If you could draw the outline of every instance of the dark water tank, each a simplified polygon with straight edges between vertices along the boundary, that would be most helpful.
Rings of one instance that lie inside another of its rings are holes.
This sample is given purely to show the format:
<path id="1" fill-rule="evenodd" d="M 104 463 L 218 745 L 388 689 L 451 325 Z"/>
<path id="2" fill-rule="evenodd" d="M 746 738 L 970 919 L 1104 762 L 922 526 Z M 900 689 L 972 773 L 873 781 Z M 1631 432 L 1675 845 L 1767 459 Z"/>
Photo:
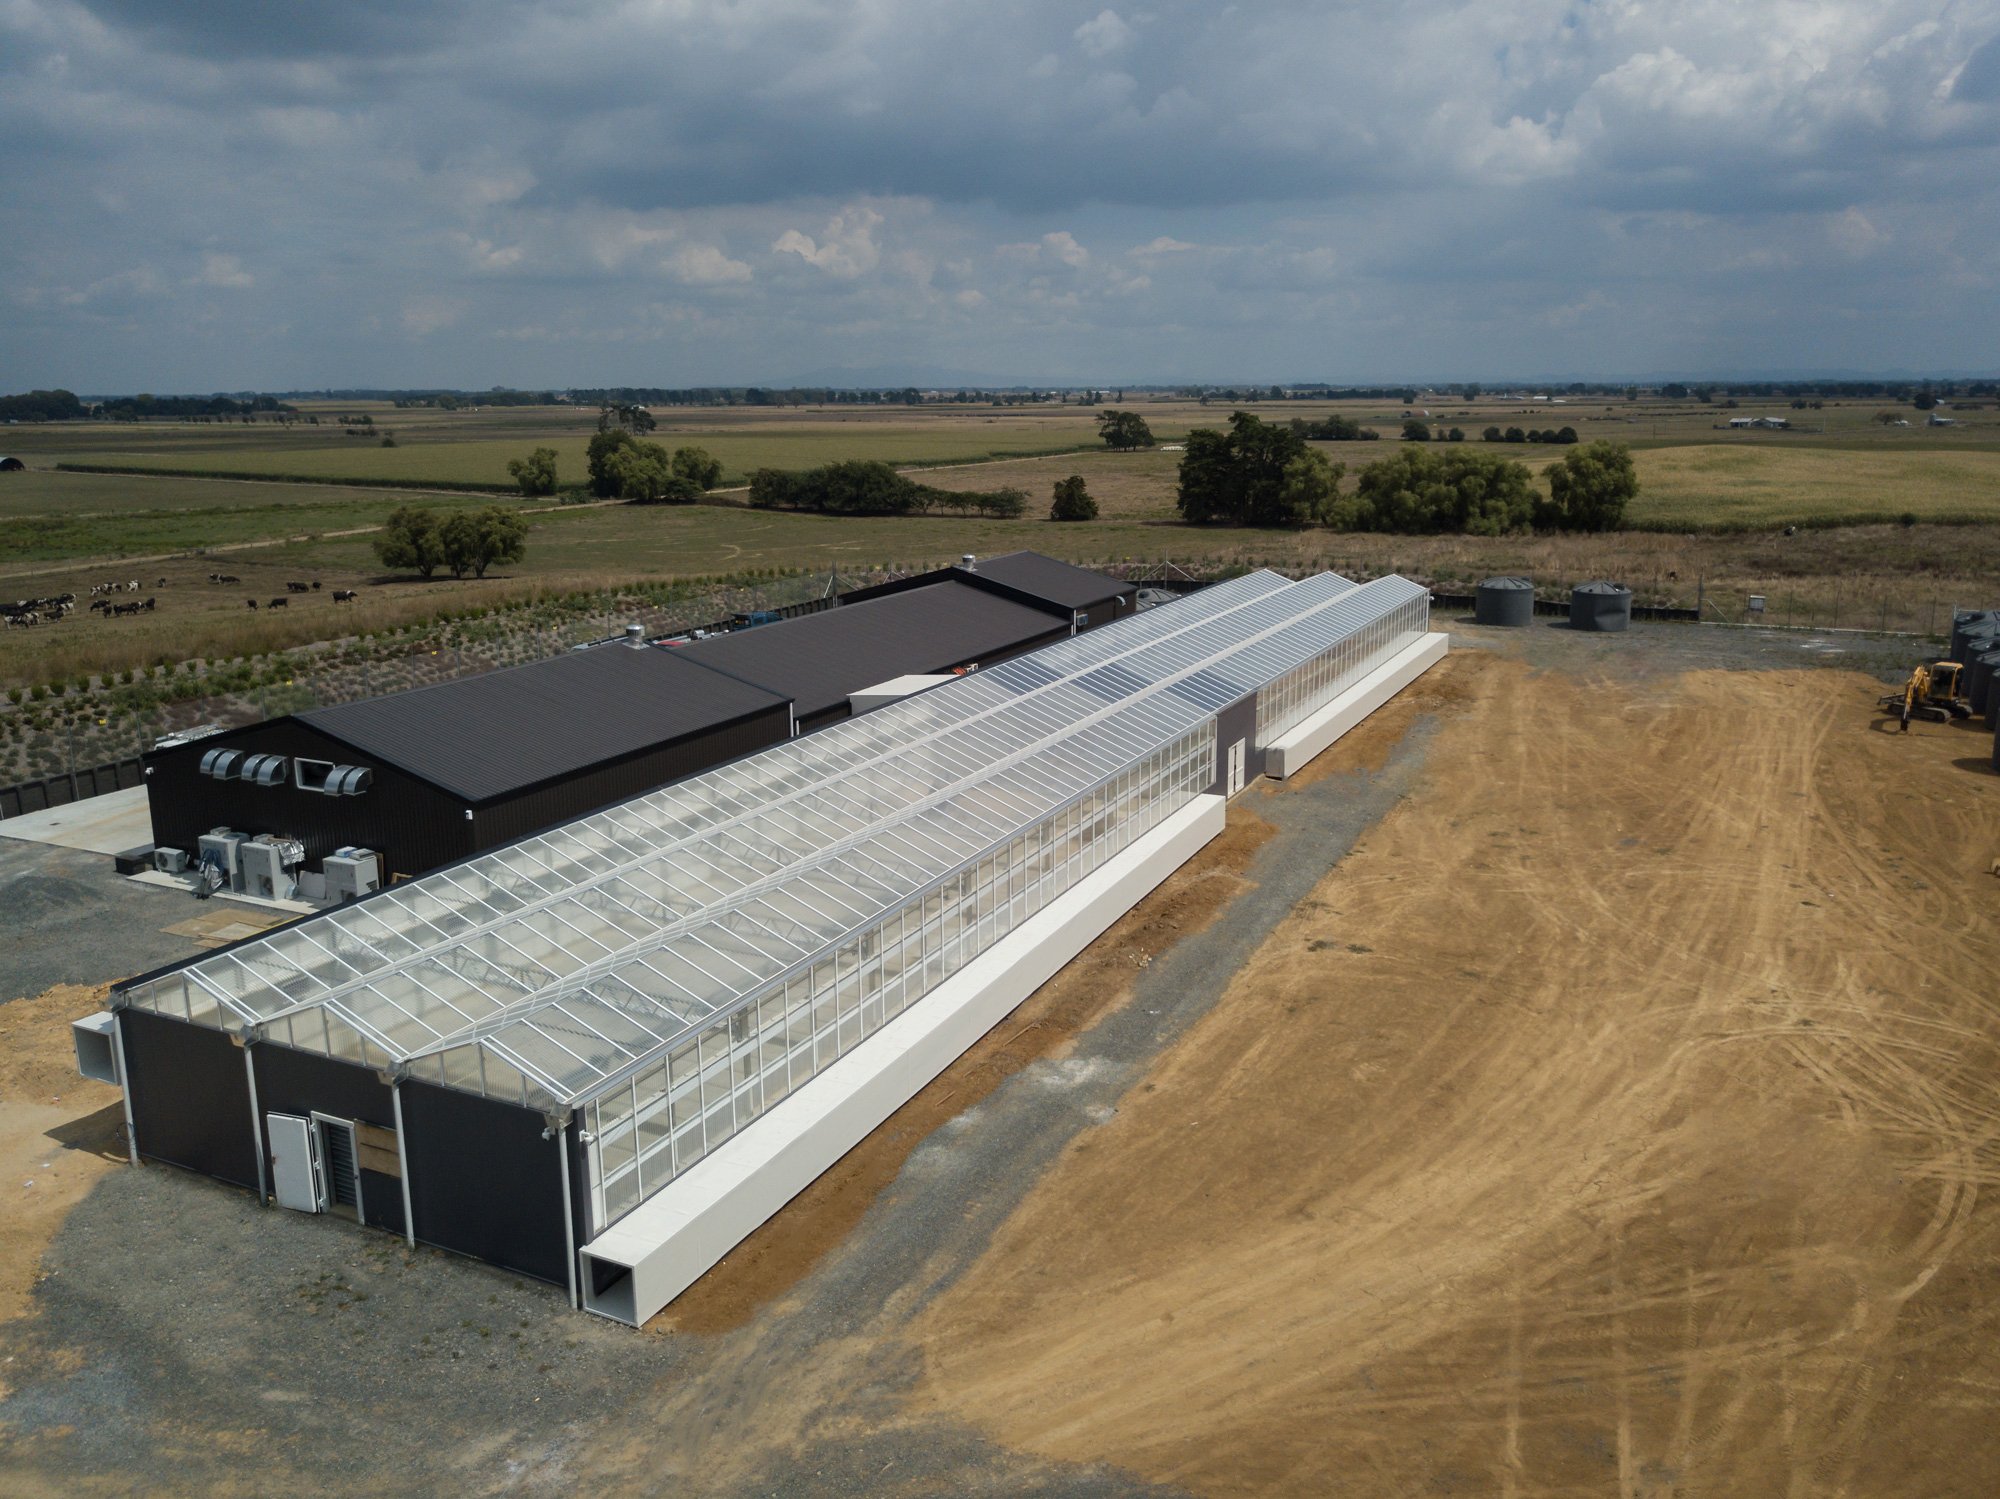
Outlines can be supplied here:
<path id="1" fill-rule="evenodd" d="M 1630 589 L 1619 583 L 1603 581 L 1590 581 L 1575 587 L 1572 592 L 1570 612 L 1571 629 L 1606 632 L 1627 630 L 1630 621 L 1632 597 Z"/>
<path id="2" fill-rule="evenodd" d="M 1963 663 L 1967 660 L 1970 649 L 1970 637 L 1978 630 L 2000 628 L 2000 613 L 1988 610 L 1957 611 L 1953 617 L 1947 659 Z"/>
<path id="3" fill-rule="evenodd" d="M 1534 594 L 1532 580 L 1522 577 L 1492 577 L 1481 582 L 1477 587 L 1475 602 L 1475 622 L 1481 625 L 1508 627 L 1525 627 L 1532 623 L 1534 611 Z"/>
<path id="4" fill-rule="evenodd" d="M 1967 670 L 1971 682 L 1961 689 L 1975 713 L 1983 713 L 1988 724 L 1993 725 L 2000 712 L 2000 673 L 2000 647 L 1975 654 Z"/>

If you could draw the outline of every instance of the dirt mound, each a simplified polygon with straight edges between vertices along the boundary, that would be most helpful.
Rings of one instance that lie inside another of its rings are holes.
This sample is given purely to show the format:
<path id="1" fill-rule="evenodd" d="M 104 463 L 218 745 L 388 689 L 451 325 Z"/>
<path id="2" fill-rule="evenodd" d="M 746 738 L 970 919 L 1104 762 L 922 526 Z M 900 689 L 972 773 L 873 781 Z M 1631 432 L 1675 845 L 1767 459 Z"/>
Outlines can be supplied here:
<path id="1" fill-rule="evenodd" d="M 974 1424 L 1017 1450 L 1127 1469 L 1204 1493 L 1989 1492 L 2000 1463 L 1993 1281 L 2000 1268 L 2000 1136 L 1992 1099 L 2000 1037 L 1990 980 L 2000 949 L 2000 884 L 1983 873 L 2000 846 L 2000 782 L 1964 769 L 1962 734 L 1885 735 L 1870 711 L 1877 684 L 1850 673 L 1697 673 L 1643 694 L 1494 660 L 1440 682 L 1471 694 L 1441 726 L 1420 785 L 1273 935 L 1221 1003 L 1030 1196 L 979 1262 L 916 1325 L 927 1372 L 916 1408 Z"/>

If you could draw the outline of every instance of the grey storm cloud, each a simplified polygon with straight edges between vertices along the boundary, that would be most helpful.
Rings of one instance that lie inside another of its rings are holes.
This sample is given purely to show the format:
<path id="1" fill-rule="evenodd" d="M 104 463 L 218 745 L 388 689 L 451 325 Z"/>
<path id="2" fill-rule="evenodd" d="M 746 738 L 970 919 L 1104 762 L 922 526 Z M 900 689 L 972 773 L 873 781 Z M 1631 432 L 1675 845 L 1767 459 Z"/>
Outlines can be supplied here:
<path id="1" fill-rule="evenodd" d="M 288 384 L 783 380 L 796 370 L 909 362 L 1048 378 L 1439 375 L 1736 366 L 1973 365 L 1987 360 L 1996 295 L 1987 247 L 2000 186 L 2000 4 L 1841 0 L 1756 8 L 1710 0 L 1498 0 L 1404 5 L 954 4 L 928 0 L 645 0 L 276 8 L 243 0 L 4 0 L 0 19 L 0 187 L 9 203 L 0 361 L 20 382 L 170 388 Z"/>

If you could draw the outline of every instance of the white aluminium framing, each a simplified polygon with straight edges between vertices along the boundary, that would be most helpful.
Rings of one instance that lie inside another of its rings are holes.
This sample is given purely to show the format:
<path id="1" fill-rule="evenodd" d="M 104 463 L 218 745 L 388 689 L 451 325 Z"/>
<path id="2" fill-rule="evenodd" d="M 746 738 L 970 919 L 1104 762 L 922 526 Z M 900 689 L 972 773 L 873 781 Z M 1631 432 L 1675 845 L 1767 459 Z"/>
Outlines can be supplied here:
<path id="1" fill-rule="evenodd" d="M 562 933 L 601 952 L 560 909 L 577 890 L 598 886 L 642 930 L 719 902 L 782 865 L 766 844 L 738 835 L 742 823 L 782 809 L 799 824 L 790 844 L 831 841 L 882 821 L 893 809 L 864 794 L 857 806 L 835 804 L 828 789 L 869 775 L 902 774 L 884 785 L 906 784 L 909 759 L 969 769 L 971 762 L 936 743 L 944 735 L 1021 706 L 1021 693 L 990 672 L 725 767 L 387 891 L 368 900 L 124 990 L 116 1001 L 210 1025 L 263 1029 L 272 1038 L 384 1069 L 528 996 L 580 962 L 561 946 Z M 1165 637 L 1198 629 L 1291 586 L 1273 574 L 1248 575 L 1147 614 L 1141 631 L 1080 636 L 1037 653 L 1050 688 Z M 478 1090 L 527 1101 L 525 1078 Z M 369 984 L 385 975 L 403 980 L 402 1005 Z M 648 878 L 649 868 L 670 860 L 674 885 Z M 544 926 L 524 934 L 519 924 L 540 917 Z M 454 972 L 439 972 L 438 958 L 448 957 Z M 690 996 L 695 1017 L 708 1009 Z"/>
<path id="2" fill-rule="evenodd" d="M 677 785 L 128 990 L 123 1001 L 214 1025 L 232 1020 L 270 1038 L 535 1107 L 563 1108 L 587 1098 L 905 900 L 913 887 L 1008 839 L 1320 648 L 1319 644 L 1423 592 L 1394 578 L 1360 588 L 1329 576 L 1297 585 L 1255 574 Z"/>

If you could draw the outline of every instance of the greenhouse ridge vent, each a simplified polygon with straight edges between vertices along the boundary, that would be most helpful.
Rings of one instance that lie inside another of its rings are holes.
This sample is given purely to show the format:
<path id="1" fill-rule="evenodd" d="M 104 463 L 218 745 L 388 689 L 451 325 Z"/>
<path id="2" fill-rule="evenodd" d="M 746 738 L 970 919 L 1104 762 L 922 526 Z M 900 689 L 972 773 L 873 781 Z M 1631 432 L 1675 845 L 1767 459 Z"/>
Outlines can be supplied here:
<path id="1" fill-rule="evenodd" d="M 1260 775 L 1286 776 L 1445 654 L 1423 587 L 1394 576 L 1359 585 L 1328 573 L 1296 583 L 1259 571 L 1056 642 L 229 947 L 117 985 L 98 1033 L 109 1030 L 135 1155 L 203 1171 L 301 1212 L 331 1212 L 565 1286 L 573 1303 L 627 1324 L 645 1321 L 846 1151 L 1220 830 L 1227 801 Z"/>

